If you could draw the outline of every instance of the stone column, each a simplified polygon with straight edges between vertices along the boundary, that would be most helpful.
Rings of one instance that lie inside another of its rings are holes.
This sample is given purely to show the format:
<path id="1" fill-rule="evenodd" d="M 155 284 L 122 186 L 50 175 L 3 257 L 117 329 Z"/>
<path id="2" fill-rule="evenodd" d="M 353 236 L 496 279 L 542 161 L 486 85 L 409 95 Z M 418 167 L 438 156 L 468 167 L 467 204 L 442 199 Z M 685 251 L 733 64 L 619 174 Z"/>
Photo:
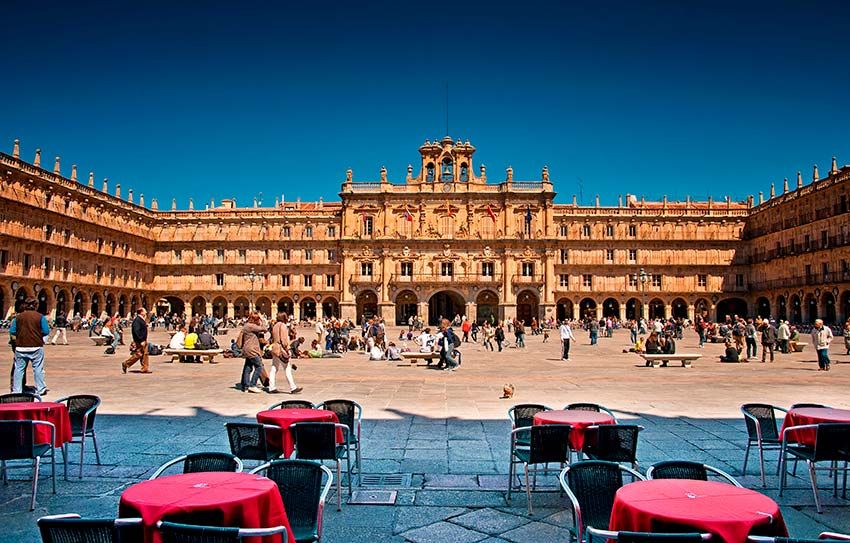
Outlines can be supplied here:
<path id="1" fill-rule="evenodd" d="M 300 321 L 301 319 L 301 313 L 300 296 L 298 300 L 293 299 L 293 316 L 296 322 Z"/>
<path id="2" fill-rule="evenodd" d="M 356 304 L 353 302 L 348 301 L 344 302 L 340 302 L 339 307 L 340 315 L 342 319 L 349 319 L 354 322 L 356 318 Z"/>
<path id="3" fill-rule="evenodd" d="M 573 303 L 572 306 L 572 319 L 575 320 L 579 318 L 579 312 L 580 310 L 579 303 Z"/>
<path id="4" fill-rule="evenodd" d="M 665 318 L 668 319 L 672 317 L 672 305 L 668 303 L 669 304 L 665 304 Z"/>
<path id="5" fill-rule="evenodd" d="M 211 300 L 211 299 L 206 301 L 206 307 L 205 312 L 206 310 L 206 315 L 210 315 L 210 317 L 213 313 L 213 304 Z"/>
<path id="6" fill-rule="evenodd" d="M 687 308 L 687 312 L 688 318 L 690 321 L 694 321 L 695 317 L 695 306 L 692 304 L 688 304 Z"/>
<path id="7" fill-rule="evenodd" d="M 467 317 L 471 322 L 475 322 L 477 319 L 477 303 L 468 301 L 466 304 L 466 308 L 465 312 Z"/>
<path id="8" fill-rule="evenodd" d="M 625 303 L 620 303 L 619 306 L 619 318 L 621 322 L 625 322 L 626 320 L 626 307 Z"/>

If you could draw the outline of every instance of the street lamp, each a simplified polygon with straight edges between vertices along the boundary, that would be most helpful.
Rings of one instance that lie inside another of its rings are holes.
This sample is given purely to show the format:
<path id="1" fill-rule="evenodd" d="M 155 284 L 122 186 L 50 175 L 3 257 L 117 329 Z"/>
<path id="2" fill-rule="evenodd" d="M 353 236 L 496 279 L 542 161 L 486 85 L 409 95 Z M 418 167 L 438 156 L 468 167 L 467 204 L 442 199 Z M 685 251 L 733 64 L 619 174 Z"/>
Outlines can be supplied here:
<path id="1" fill-rule="evenodd" d="M 261 275 L 256 273 L 254 268 L 252 267 L 250 271 L 243 276 L 251 283 L 251 287 L 250 304 L 249 311 L 254 309 L 254 283 L 260 279 Z"/>
<path id="2" fill-rule="evenodd" d="M 645 272 L 644 268 L 640 268 L 637 274 L 633 274 L 633 277 L 636 283 L 639 283 L 641 290 L 642 297 L 641 316 L 642 318 L 644 313 L 648 316 L 648 309 L 646 306 L 646 285 L 649 280 L 649 275 Z"/>

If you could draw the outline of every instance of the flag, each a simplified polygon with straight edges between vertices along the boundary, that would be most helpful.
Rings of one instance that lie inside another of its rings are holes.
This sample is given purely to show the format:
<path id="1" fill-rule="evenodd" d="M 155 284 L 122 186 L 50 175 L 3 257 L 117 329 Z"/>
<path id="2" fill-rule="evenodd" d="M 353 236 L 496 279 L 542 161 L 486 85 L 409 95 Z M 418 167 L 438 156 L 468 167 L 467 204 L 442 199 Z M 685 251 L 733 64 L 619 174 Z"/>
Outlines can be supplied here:
<path id="1" fill-rule="evenodd" d="M 532 221 L 533 218 L 531 209 L 529 204 L 528 208 L 527 206 L 527 211 L 525 216 L 525 220 L 528 225 L 530 225 Z"/>
<path id="2" fill-rule="evenodd" d="M 413 218 L 407 206 L 405 206 L 404 213 L 404 217 L 406 221 L 411 222 L 413 221 Z"/>
<path id="3" fill-rule="evenodd" d="M 492 209 L 491 205 L 489 203 L 487 207 L 487 212 L 490 218 L 495 222 L 497 219 L 496 215 Z"/>

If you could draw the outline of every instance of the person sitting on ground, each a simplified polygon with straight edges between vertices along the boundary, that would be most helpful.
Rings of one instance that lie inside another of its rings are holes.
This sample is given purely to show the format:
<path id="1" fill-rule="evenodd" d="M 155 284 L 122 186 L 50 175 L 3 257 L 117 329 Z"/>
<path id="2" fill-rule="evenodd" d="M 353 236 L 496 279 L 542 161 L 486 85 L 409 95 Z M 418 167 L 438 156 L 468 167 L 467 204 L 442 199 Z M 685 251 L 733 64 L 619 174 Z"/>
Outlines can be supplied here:
<path id="1" fill-rule="evenodd" d="M 735 342 L 731 338 L 727 338 L 725 342 L 725 354 L 719 358 L 723 362 L 739 362 L 739 353 L 736 347 Z"/>
<path id="2" fill-rule="evenodd" d="M 242 351 L 238 346 L 235 338 L 233 338 L 232 340 L 231 338 L 230 350 L 229 352 L 231 353 L 232 357 L 238 358 L 242 356 Z"/>
<path id="3" fill-rule="evenodd" d="M 323 358 L 323 350 L 318 340 L 312 340 L 311 344 L 311 348 L 307 352 L 307 356 L 310 358 Z"/>
<path id="4" fill-rule="evenodd" d="M 387 360 L 402 360 L 401 354 L 401 350 L 397 347 L 395 343 L 390 342 L 387 351 L 386 356 Z"/>
<path id="5" fill-rule="evenodd" d="M 645 343 L 645 338 L 641 335 L 635 342 L 634 346 L 627 350 L 623 350 L 624 354 L 626 352 L 643 353 L 645 349 L 644 345 Z"/>
<path id="6" fill-rule="evenodd" d="M 645 343 L 644 349 L 646 354 L 661 354 L 660 345 L 657 332 L 653 331 L 648 338 Z"/>
<path id="7" fill-rule="evenodd" d="M 304 358 L 308 357 L 305 352 L 301 351 L 301 346 L 305 341 L 304 337 L 299 337 L 290 343 L 291 355 L 292 358 Z"/>
<path id="8" fill-rule="evenodd" d="M 368 337 L 366 343 L 368 356 L 370 361 L 380 360 L 384 360 L 384 352 L 376 341 L 373 337 Z"/>

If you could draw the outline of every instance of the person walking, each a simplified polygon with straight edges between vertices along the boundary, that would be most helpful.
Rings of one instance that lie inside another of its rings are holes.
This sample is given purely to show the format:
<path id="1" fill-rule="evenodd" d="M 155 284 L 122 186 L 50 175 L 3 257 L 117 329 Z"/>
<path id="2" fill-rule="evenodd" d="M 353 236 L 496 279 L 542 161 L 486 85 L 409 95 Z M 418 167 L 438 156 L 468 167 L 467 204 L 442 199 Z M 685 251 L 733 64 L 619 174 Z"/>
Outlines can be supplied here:
<path id="1" fill-rule="evenodd" d="M 272 367 L 269 374 L 269 385 L 268 392 L 274 394 L 283 393 L 276 386 L 276 380 L 278 373 L 282 370 L 289 386 L 290 394 L 298 394 L 304 390 L 296 385 L 293 374 L 293 365 L 290 360 L 291 354 L 289 342 L 289 334 L 287 325 L 288 319 L 287 313 L 279 312 L 276 317 L 276 321 L 272 328 L 272 341 L 271 345 L 272 359 Z"/>
<path id="2" fill-rule="evenodd" d="M 777 330 L 772 321 L 767 319 L 761 325 L 762 358 L 761 359 L 762 363 L 766 362 L 766 357 L 769 351 L 770 358 L 770 362 L 774 362 L 774 350 L 777 339 Z"/>
<path id="3" fill-rule="evenodd" d="M 819 371 L 830 371 L 829 347 L 833 338 L 833 334 L 830 328 L 825 326 L 822 319 L 816 319 L 814 328 L 812 332 L 812 338 L 817 354 L 819 367 Z"/>
<path id="4" fill-rule="evenodd" d="M 495 335 L 495 329 L 491 326 L 489 321 L 485 321 L 482 332 L 483 332 L 483 345 L 485 348 L 485 350 L 493 351 L 495 350 L 492 342 Z"/>
<path id="5" fill-rule="evenodd" d="M 596 345 L 598 340 L 599 325 L 595 318 L 590 320 L 589 326 L 589 330 L 590 344 L 592 345 Z"/>
<path id="6" fill-rule="evenodd" d="M 471 324 L 469 320 L 464 315 L 462 324 L 461 329 L 463 333 L 463 337 L 462 342 L 469 342 L 469 337 L 471 329 Z"/>
<path id="7" fill-rule="evenodd" d="M 437 368 L 446 371 L 454 371 L 459 366 L 459 362 L 456 358 L 459 351 L 456 350 L 462 342 L 456 335 L 450 326 L 450 321 L 444 318 L 441 323 L 441 329 L 438 335 L 440 348 L 440 359 Z"/>
<path id="8" fill-rule="evenodd" d="M 753 319 L 748 319 L 745 331 L 746 351 L 746 359 L 748 360 L 757 358 L 757 348 L 756 335 L 757 331 L 753 321 Z"/>
<path id="9" fill-rule="evenodd" d="M 68 345 L 66 330 L 68 326 L 68 320 L 66 315 L 62 312 L 57 312 L 56 318 L 54 320 L 54 332 L 53 336 L 50 340 L 51 345 L 56 345 L 61 336 L 63 346 L 64 345 Z"/>
<path id="10" fill-rule="evenodd" d="M 520 320 L 516 320 L 514 323 L 514 331 L 516 340 L 516 344 L 517 348 L 525 348 L 524 336 L 525 334 L 524 322 Z"/>
<path id="11" fill-rule="evenodd" d="M 267 327 L 263 326 L 259 315 L 256 311 L 252 311 L 249 315 L 247 321 L 244 325 L 237 340 L 237 345 L 242 349 L 245 360 L 240 383 L 240 388 L 243 392 L 262 393 L 261 389 L 256 386 L 263 368 L 262 361 L 262 349 L 260 345 L 259 337 L 268 331 Z"/>
<path id="12" fill-rule="evenodd" d="M 36 394 L 43 396 L 48 392 L 44 375 L 44 338 L 50 334 L 50 328 L 45 316 L 36 311 L 37 301 L 33 298 L 27 298 L 24 303 L 24 311 L 16 315 L 10 326 L 9 333 L 14 340 L 14 370 L 12 384 L 12 393 L 19 393 L 23 392 L 23 384 L 27 366 L 32 365 L 36 388 Z"/>
<path id="13" fill-rule="evenodd" d="M 122 372 L 126 374 L 128 368 L 138 361 L 141 361 L 141 373 L 147 374 L 152 372 L 149 368 L 148 344 L 147 340 L 148 334 L 148 324 L 146 318 L 147 312 L 145 308 L 140 308 L 137 312 L 136 316 L 132 322 L 131 329 L 134 347 L 129 358 L 122 363 Z"/>
<path id="14" fill-rule="evenodd" d="M 562 341 L 562 360 L 569 360 L 570 343 L 575 340 L 572 330 L 567 320 L 566 319 L 562 321 L 559 329 L 561 341 Z"/>
<path id="15" fill-rule="evenodd" d="M 847 356 L 850 355 L 850 318 L 845 323 L 843 330 L 844 343 Z"/>
<path id="16" fill-rule="evenodd" d="M 503 348 L 503 343 L 505 339 L 505 335 L 503 325 L 500 323 L 495 329 L 493 333 L 494 338 L 498 347 L 498 352 L 502 352 Z"/>

